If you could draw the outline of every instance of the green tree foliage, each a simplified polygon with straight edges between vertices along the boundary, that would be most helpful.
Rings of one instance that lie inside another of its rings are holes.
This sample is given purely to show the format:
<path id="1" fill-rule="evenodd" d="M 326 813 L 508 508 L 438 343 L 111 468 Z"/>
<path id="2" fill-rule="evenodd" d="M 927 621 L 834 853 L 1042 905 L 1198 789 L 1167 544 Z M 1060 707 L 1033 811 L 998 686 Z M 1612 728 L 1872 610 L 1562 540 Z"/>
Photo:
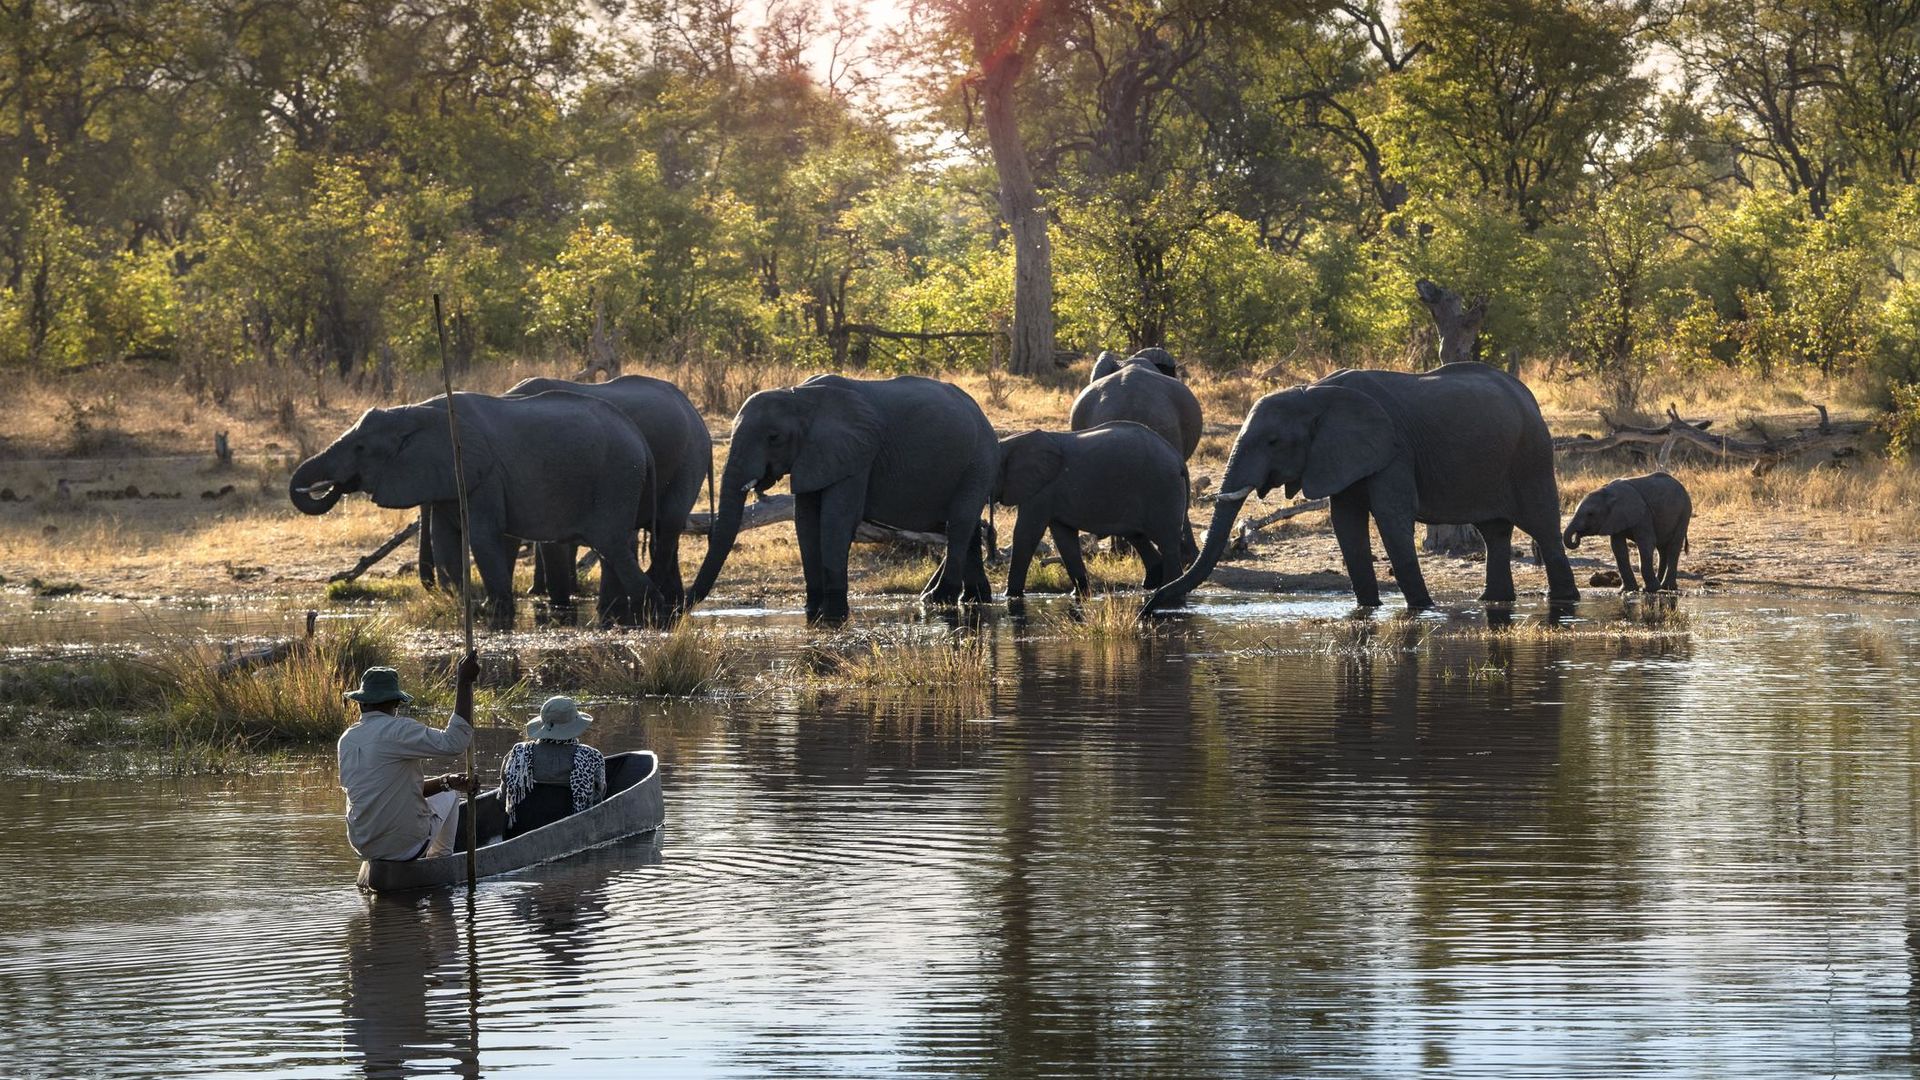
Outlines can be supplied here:
<path id="1" fill-rule="evenodd" d="M 149 0 L 0 1 L 0 365 L 58 369 L 132 357 L 175 364 L 211 392 L 235 365 L 287 365 L 358 379 L 379 356 L 426 364 L 434 356 L 429 297 L 445 297 L 461 363 L 521 352 L 579 354 L 599 329 L 618 351 L 665 361 L 742 358 L 901 371 L 1005 362 L 1044 372 L 1052 351 L 1160 345 L 1218 369 L 1265 368 L 1304 349 L 1355 363 L 1425 364 L 1433 335 L 1413 284 L 1423 276 L 1490 303 L 1478 351 L 1495 364 L 1536 356 L 1602 380 L 1619 408 L 1632 409 L 1650 372 L 1741 365 L 1758 372 L 1870 373 L 1885 387 L 1920 379 L 1920 0 L 1505 0 L 1467 5 L 1430 0 L 918 0 L 907 22 L 882 30 L 866 5 L 795 0 Z"/>

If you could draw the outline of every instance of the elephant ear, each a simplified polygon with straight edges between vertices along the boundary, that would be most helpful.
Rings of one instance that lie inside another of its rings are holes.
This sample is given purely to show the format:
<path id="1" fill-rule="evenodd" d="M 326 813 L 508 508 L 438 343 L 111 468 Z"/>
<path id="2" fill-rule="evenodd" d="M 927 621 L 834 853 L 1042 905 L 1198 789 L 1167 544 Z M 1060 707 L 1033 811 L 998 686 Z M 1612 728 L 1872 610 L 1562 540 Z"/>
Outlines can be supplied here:
<path id="1" fill-rule="evenodd" d="M 1605 514 L 1598 532 L 1605 535 L 1614 535 L 1630 531 L 1639 523 L 1650 520 L 1650 509 L 1641 493 L 1633 484 L 1622 481 L 1615 481 L 1606 486 L 1607 501 Z"/>
<path id="2" fill-rule="evenodd" d="M 1090 382 L 1096 382 L 1108 375 L 1120 370 L 1123 364 L 1122 358 L 1117 354 L 1111 351 L 1103 350 L 1098 357 L 1093 365 Z"/>
<path id="3" fill-rule="evenodd" d="M 1307 498 L 1327 497 L 1344 490 L 1387 467 L 1395 456 L 1397 440 L 1392 421 L 1380 404 L 1361 392 L 1343 386 L 1313 385 L 1303 389 L 1309 400 L 1318 403 L 1317 415 L 1310 437 L 1301 488 Z"/>
<path id="4" fill-rule="evenodd" d="M 808 422 L 790 471 L 790 489 L 797 493 L 817 491 L 870 467 L 880 448 L 880 419 L 875 409 L 852 389 L 834 382 L 810 381 L 792 391 Z"/>
<path id="5" fill-rule="evenodd" d="M 1058 477 L 1065 466 L 1065 456 L 1058 440 L 1045 431 L 1033 430 L 1002 440 L 1000 446 L 1001 459 L 995 501 L 1007 505 L 1019 505 L 1029 500 Z"/>
<path id="6" fill-rule="evenodd" d="M 394 411 L 388 415 L 397 428 L 398 441 L 390 456 L 380 467 L 368 491 L 376 505 L 388 508 L 409 508 L 457 498 L 452 457 L 446 426 L 446 408 L 443 401 Z M 465 464 L 470 471 L 474 465 L 472 446 L 462 446 L 467 451 Z M 459 411 L 463 418 L 467 410 L 463 406 Z M 471 434 L 463 443 L 473 441 Z"/>

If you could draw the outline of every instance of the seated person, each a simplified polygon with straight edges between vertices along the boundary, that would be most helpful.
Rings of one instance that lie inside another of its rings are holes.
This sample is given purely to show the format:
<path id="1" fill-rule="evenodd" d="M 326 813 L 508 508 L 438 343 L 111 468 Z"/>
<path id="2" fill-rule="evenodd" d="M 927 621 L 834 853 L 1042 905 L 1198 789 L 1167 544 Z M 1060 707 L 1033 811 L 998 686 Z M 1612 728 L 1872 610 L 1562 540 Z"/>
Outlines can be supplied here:
<path id="1" fill-rule="evenodd" d="M 593 718 L 579 710 L 572 698 L 554 695 L 541 706 L 540 715 L 528 723 L 526 740 L 515 745 L 503 758 L 501 793 L 507 821 L 506 838 L 511 838 L 589 808 L 605 798 L 606 770 L 602 753 L 577 741 Z"/>
<path id="2" fill-rule="evenodd" d="M 337 745 L 340 784 L 348 796 L 347 826 L 350 845 L 364 859 L 402 861 L 443 856 L 452 853 L 460 792 L 471 787 L 465 774 L 452 774 L 426 779 L 421 766 L 427 759 L 457 756 L 466 750 L 474 734 L 468 718 L 472 710 L 473 685 L 479 672 L 477 657 L 470 651 L 458 667 L 456 705 L 443 731 L 398 714 L 398 707 L 411 701 L 393 667 L 371 667 L 363 673 L 360 688 L 343 696 L 359 705 L 359 717 L 342 735 Z"/>

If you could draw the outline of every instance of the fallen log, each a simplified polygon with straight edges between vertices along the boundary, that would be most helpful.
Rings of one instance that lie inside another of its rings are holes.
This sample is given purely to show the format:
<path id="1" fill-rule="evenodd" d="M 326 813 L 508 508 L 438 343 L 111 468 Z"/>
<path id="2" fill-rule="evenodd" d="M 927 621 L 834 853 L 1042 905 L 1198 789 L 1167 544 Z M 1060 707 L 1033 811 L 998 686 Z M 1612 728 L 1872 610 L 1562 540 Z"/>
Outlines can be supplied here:
<path id="1" fill-rule="evenodd" d="M 416 519 L 397 532 L 374 551 L 361 559 L 351 569 L 331 575 L 328 582 L 351 582 L 361 576 L 411 537 L 417 534 L 420 522 Z"/>
<path id="2" fill-rule="evenodd" d="M 1309 512 L 1327 509 L 1331 503 L 1325 498 L 1299 502 L 1280 508 L 1258 518 L 1241 522 L 1229 550 L 1237 553 L 1248 551 L 1250 539 L 1260 531 L 1278 522 Z"/>
<path id="3" fill-rule="evenodd" d="M 789 494 L 767 496 L 747 504 L 743 509 L 739 530 L 744 531 L 789 521 L 794 517 L 794 497 Z M 895 529 L 890 527 L 863 521 L 856 527 L 854 541 L 858 543 L 901 543 L 944 548 L 947 542 L 944 534 Z M 716 515 L 707 513 L 692 513 L 688 518 L 684 533 L 706 535 L 711 533 Z"/>
<path id="4" fill-rule="evenodd" d="M 1840 456 L 1858 451 L 1858 442 L 1872 430 L 1868 422 L 1831 423 L 1824 406 L 1815 406 L 1821 419 L 1817 426 L 1800 430 L 1791 435 L 1777 437 L 1752 423 L 1746 428 L 1758 437 L 1749 439 L 1708 432 L 1709 421 L 1689 421 L 1680 417 L 1675 406 L 1667 409 L 1668 422 L 1656 428 L 1631 427 L 1607 421 L 1612 430 L 1602 437 L 1584 435 L 1554 438 L 1554 450 L 1564 453 L 1593 453 L 1628 445 L 1652 445 L 1660 447 L 1658 459 L 1663 466 L 1677 446 L 1692 445 L 1721 458 L 1753 462 L 1753 475 L 1762 475 L 1786 460 L 1814 451 L 1829 450 Z"/>
<path id="5" fill-rule="evenodd" d="M 230 654 L 215 667 L 215 674 L 222 678 L 275 665 L 287 659 L 312 640 L 319 612 L 310 609 L 306 614 L 306 626 L 305 637 L 300 639 L 285 639 L 238 654 L 231 654 L 231 643 L 227 647 Z"/>

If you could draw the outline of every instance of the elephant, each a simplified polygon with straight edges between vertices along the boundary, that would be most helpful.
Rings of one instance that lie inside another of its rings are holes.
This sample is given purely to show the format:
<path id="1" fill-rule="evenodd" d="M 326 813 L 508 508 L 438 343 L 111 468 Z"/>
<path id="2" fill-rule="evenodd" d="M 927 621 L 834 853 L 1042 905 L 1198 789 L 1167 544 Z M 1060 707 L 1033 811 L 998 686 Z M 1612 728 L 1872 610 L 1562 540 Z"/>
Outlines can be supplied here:
<path id="1" fill-rule="evenodd" d="M 1677 562 L 1686 545 L 1692 506 L 1688 491 L 1678 480 L 1663 471 L 1646 475 L 1614 480 L 1584 497 L 1569 522 L 1562 538 L 1567 549 L 1577 548 L 1582 537 L 1604 535 L 1610 537 L 1624 592 L 1635 591 L 1637 584 L 1628 557 L 1627 544 L 1630 539 L 1639 550 L 1642 575 L 1648 592 L 1677 591 Z"/>
<path id="2" fill-rule="evenodd" d="M 1191 458 L 1202 435 L 1202 411 L 1196 397 L 1184 383 L 1157 368 L 1147 353 L 1166 355 L 1164 350 L 1148 349 L 1101 376 L 1102 365 L 1112 353 L 1102 354 L 1102 362 L 1095 365 L 1096 378 L 1077 396 L 1071 408 L 1069 426 L 1072 431 L 1085 430 L 1117 419 L 1138 422 L 1159 434 L 1179 452 L 1183 462 Z M 1169 355 L 1167 368 L 1174 366 Z"/>
<path id="3" fill-rule="evenodd" d="M 470 547 L 486 591 L 494 629 L 510 629 L 513 621 L 512 570 L 519 541 L 582 543 L 598 552 L 621 596 L 638 597 L 644 610 L 663 611 L 660 595 L 639 567 L 634 546 L 635 529 L 652 525 L 655 501 L 653 456 L 644 437 L 629 419 L 605 403 L 567 393 L 544 393 L 518 399 L 459 392 L 454 395 L 471 530 Z M 396 509 L 458 502 L 445 396 L 426 402 L 368 411 L 331 445 L 300 464 L 289 481 L 289 496 L 297 510 L 312 515 L 328 513 L 344 494 L 365 490 L 377 505 Z M 602 620 L 610 618 L 612 597 L 603 589 Z"/>
<path id="4" fill-rule="evenodd" d="M 1093 365 L 1090 382 L 1096 382 L 1126 365 L 1137 363 L 1151 366 L 1162 374 L 1175 378 L 1179 378 L 1179 366 L 1173 355 L 1163 348 L 1151 347 L 1138 351 L 1130 357 L 1124 358 L 1109 350 L 1102 350 Z"/>
<path id="5" fill-rule="evenodd" d="M 639 375 L 623 375 L 604 383 L 590 384 L 547 378 L 529 378 L 509 389 L 508 396 L 527 396 L 552 391 L 562 391 L 598 399 L 620 410 L 640 429 L 654 457 L 657 497 L 646 573 L 672 609 L 678 609 L 685 599 L 678 553 L 680 540 L 703 483 L 712 479 L 712 439 L 703 418 L 683 392 L 671 382 Z M 574 544 L 542 545 L 539 550 L 546 590 L 554 604 L 568 604 L 577 587 Z"/>
<path id="6" fill-rule="evenodd" d="M 670 607 L 678 609 L 684 598 L 678 553 L 680 538 L 702 483 L 712 477 L 712 440 L 702 417 L 682 391 L 670 382 L 639 375 L 625 375 L 597 385 L 550 378 L 528 378 L 518 383 L 503 396 L 524 397 L 547 392 L 564 392 L 600 400 L 620 410 L 639 428 L 654 456 L 658 499 L 652 528 L 647 573 Z M 458 557 L 458 517 L 454 504 L 438 504 L 421 510 L 421 577 L 429 587 L 434 583 L 432 566 L 437 565 L 443 586 L 457 581 L 457 569 L 447 561 Z M 555 605 L 568 606 L 577 590 L 576 545 L 537 545 L 535 591 L 546 593 Z M 431 537 L 438 535 L 448 541 L 435 545 Z"/>
<path id="7" fill-rule="evenodd" d="M 1179 579 L 1161 587 L 1148 601 L 1146 612 L 1173 606 L 1207 578 L 1225 547 L 1229 532 L 1247 496 L 1281 486 L 1288 496 L 1329 497 L 1334 532 L 1358 604 L 1371 607 L 1380 603 L 1367 527 L 1371 513 L 1409 610 L 1432 607 L 1414 546 L 1414 523 L 1473 524 L 1487 542 L 1485 602 L 1506 604 L 1515 598 L 1511 572 L 1511 540 L 1516 525 L 1534 540 L 1547 573 L 1550 603 L 1572 604 L 1579 596 L 1558 528 L 1558 494 L 1549 432 L 1532 393 L 1517 378 L 1478 362 L 1459 362 L 1421 373 L 1343 369 L 1311 384 L 1268 394 L 1253 405 L 1234 443 L 1204 546 L 1197 560 Z"/>
<path id="8" fill-rule="evenodd" d="M 992 598 L 980 550 L 980 517 L 991 492 L 999 456 L 996 435 L 975 400 L 951 384 L 915 376 L 869 381 L 822 374 L 793 387 L 761 391 L 746 399 L 732 422 L 732 439 L 720 486 L 720 505 L 705 558 L 687 597 L 691 605 L 709 594 L 736 540 L 747 491 L 764 492 L 785 475 L 795 496 L 795 525 L 805 580 L 807 617 L 812 622 L 843 623 L 848 616 L 848 554 L 856 527 L 863 519 L 902 529 L 944 533 L 947 553 L 922 598 L 935 604 Z"/>
<path id="9" fill-rule="evenodd" d="M 1006 594 L 1010 602 L 1023 596 L 1028 567 L 1043 532 L 1049 533 L 1078 595 L 1088 595 L 1091 583 L 1080 551 L 1079 532 L 1127 538 L 1144 563 L 1144 588 L 1159 588 L 1170 570 L 1179 570 L 1194 553 L 1182 546 L 1186 523 L 1187 470 L 1177 453 L 1150 429 L 1130 421 L 1113 421 L 1087 430 L 1071 432 L 1030 431 L 1000 440 L 1001 459 L 994 491 L 995 502 L 1019 507 L 1010 553 Z"/>

